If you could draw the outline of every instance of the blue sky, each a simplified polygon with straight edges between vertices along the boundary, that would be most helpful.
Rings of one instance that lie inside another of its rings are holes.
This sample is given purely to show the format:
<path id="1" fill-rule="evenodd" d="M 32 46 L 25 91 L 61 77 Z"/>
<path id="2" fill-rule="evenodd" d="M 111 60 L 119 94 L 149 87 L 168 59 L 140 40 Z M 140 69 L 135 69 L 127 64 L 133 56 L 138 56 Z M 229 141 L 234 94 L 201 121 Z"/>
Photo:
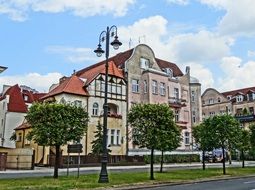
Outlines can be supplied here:
<path id="1" fill-rule="evenodd" d="M 119 38 L 123 45 L 118 51 L 110 50 L 112 56 L 120 51 L 124 51 L 139 44 L 139 42 L 148 44 L 154 50 L 156 57 L 174 62 L 184 71 L 186 66 L 190 66 L 192 75 L 200 80 L 203 90 L 210 87 L 223 91 L 255 86 L 254 74 L 255 62 L 255 12 L 253 8 L 255 4 L 254 0 L 144 0 L 108 0 L 102 1 L 80 0 L 0 0 L 0 65 L 9 67 L 6 71 L 0 74 L 0 88 L 5 84 L 24 84 L 43 92 L 47 92 L 51 84 L 57 83 L 59 78 L 64 75 L 68 76 L 72 74 L 74 70 L 78 70 L 88 66 L 100 60 L 93 52 L 97 45 L 100 32 L 105 30 L 107 26 L 117 25 Z"/>

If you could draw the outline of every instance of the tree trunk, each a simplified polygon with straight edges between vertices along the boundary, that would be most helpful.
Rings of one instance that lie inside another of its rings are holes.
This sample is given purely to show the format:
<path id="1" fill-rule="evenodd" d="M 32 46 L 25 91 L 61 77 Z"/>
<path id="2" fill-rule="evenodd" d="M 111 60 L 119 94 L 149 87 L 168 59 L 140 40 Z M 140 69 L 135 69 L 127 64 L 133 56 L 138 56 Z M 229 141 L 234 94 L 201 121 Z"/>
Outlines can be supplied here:
<path id="1" fill-rule="evenodd" d="M 202 160 L 203 166 L 203 170 L 205 170 L 205 151 L 203 149 L 202 154 Z"/>
<path id="2" fill-rule="evenodd" d="M 164 157 L 164 153 L 165 152 L 161 151 L 161 160 L 160 173 L 164 172 L 163 171 L 163 165 Z"/>
<path id="3" fill-rule="evenodd" d="M 244 151 L 242 148 L 242 168 L 246 167 L 245 166 L 245 162 Z"/>
<path id="4" fill-rule="evenodd" d="M 154 148 L 152 148 L 151 151 L 151 157 L 150 170 L 150 180 L 154 180 L 155 179 L 154 176 L 153 168 L 154 160 Z"/>
<path id="5" fill-rule="evenodd" d="M 231 166 L 232 162 L 232 158 L 231 151 L 229 151 L 229 163 Z"/>
<path id="6" fill-rule="evenodd" d="M 223 174 L 225 175 L 226 174 L 225 161 L 225 150 L 223 146 L 222 148 L 222 152 L 223 160 L 222 158 L 223 168 Z"/>
<path id="7" fill-rule="evenodd" d="M 58 171 L 59 165 L 60 151 L 60 145 L 55 145 L 56 153 L 55 158 L 54 173 L 54 178 L 58 178 Z"/>

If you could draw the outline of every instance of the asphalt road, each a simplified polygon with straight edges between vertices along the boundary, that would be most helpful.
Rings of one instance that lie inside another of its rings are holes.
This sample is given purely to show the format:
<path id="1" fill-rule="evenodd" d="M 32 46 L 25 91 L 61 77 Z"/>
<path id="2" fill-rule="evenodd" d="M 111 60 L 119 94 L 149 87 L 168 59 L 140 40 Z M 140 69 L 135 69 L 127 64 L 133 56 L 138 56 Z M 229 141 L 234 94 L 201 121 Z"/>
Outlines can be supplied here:
<path id="1" fill-rule="evenodd" d="M 197 183 L 186 184 L 170 186 L 166 186 L 150 188 L 147 187 L 146 190 L 255 190 L 255 177 L 250 177 L 248 178 L 242 178 L 223 180 L 213 181 Z"/>

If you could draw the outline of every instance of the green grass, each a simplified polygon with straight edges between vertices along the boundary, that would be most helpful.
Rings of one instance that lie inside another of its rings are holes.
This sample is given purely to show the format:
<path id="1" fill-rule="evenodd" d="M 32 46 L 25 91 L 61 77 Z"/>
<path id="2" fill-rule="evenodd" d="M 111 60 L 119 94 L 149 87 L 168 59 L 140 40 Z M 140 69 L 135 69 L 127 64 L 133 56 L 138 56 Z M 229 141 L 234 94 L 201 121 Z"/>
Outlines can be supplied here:
<path id="1" fill-rule="evenodd" d="M 162 173 L 155 172 L 155 180 L 149 180 L 149 173 L 142 172 L 128 173 L 123 172 L 121 173 L 110 173 L 109 178 L 110 182 L 106 184 L 100 184 L 97 182 L 98 178 L 98 174 L 81 175 L 79 179 L 75 176 L 68 176 L 70 177 L 62 176 L 58 179 L 54 179 L 51 177 L 27 178 L 19 179 L 0 179 L 0 189 L 7 190 L 58 190 L 91 189 L 103 187 L 110 187 L 125 186 L 129 186 L 137 184 L 147 184 L 169 182 L 181 182 L 194 180 L 215 178 L 219 178 L 223 177 L 222 173 L 222 169 L 207 169 L 204 171 L 201 169 L 189 169 L 187 170 L 178 170 L 170 171 Z M 227 168 L 227 176 L 241 176 L 255 174 L 255 167 L 248 167 L 246 168 Z"/>

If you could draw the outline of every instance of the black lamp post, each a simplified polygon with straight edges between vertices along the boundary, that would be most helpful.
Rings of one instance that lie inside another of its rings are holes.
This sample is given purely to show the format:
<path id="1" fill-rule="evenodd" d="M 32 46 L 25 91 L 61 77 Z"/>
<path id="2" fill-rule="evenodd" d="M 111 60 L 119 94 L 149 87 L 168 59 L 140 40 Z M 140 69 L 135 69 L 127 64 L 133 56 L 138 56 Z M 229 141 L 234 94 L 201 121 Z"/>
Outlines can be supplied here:
<path id="1" fill-rule="evenodd" d="M 117 27 L 114 25 L 110 27 L 107 27 L 106 31 L 102 31 L 99 37 L 99 41 L 98 48 L 94 51 L 99 58 L 104 52 L 106 57 L 105 68 L 105 86 L 104 103 L 103 107 L 104 111 L 103 120 L 103 145 L 102 143 L 103 148 L 103 152 L 101 162 L 101 169 L 100 176 L 98 182 L 101 183 L 107 183 L 109 182 L 108 178 L 107 167 L 108 158 L 107 143 L 107 127 L 108 107 L 107 99 L 108 97 L 108 68 L 109 48 L 109 41 L 111 37 L 114 37 L 114 40 L 110 43 L 116 51 L 122 44 L 118 39 L 117 32 Z M 105 42 L 105 52 L 101 47 L 101 42 Z"/>

